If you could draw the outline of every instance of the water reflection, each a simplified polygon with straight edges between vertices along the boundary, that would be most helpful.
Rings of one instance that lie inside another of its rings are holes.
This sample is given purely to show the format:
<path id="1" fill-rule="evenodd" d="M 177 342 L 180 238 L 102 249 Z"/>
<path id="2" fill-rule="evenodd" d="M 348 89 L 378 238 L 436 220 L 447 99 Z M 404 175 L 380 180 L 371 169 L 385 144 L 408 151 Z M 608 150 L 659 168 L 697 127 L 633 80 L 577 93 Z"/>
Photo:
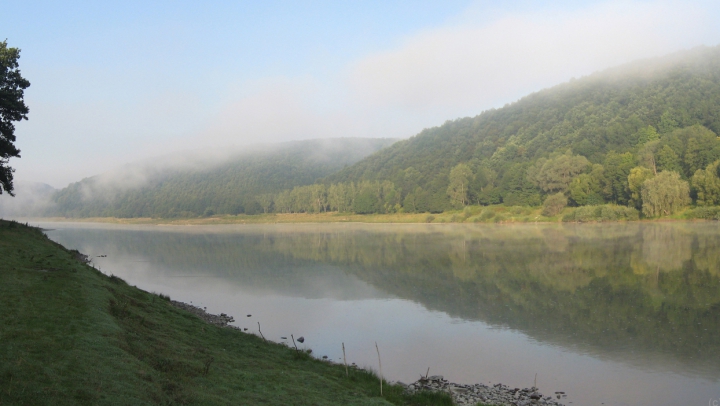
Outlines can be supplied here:
<path id="1" fill-rule="evenodd" d="M 720 374 L 720 238 L 716 223 L 688 223 L 584 225 L 450 226 L 438 225 L 303 225 L 183 227 L 121 227 L 59 228 L 48 235 L 64 244 L 92 254 L 107 254 L 109 258 L 133 258 L 135 272 L 165 277 L 218 277 L 226 288 L 290 297 L 346 300 L 399 298 L 412 301 L 461 321 L 478 321 L 497 328 L 520 332 L 534 340 L 597 359 L 608 359 L 642 369 L 672 373 L 716 381 Z M 641 401 L 626 404 L 648 404 Z"/>

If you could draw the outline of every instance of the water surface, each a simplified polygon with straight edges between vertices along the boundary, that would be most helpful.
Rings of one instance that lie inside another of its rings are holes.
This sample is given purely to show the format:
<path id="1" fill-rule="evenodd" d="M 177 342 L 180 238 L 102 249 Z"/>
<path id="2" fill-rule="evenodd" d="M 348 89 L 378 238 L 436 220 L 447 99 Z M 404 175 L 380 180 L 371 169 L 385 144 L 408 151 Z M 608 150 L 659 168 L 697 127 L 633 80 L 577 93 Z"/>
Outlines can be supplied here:
<path id="1" fill-rule="evenodd" d="M 340 361 L 344 342 L 350 363 L 376 368 L 375 341 L 380 347 L 386 378 L 410 382 L 429 371 L 457 382 L 503 383 L 520 387 L 532 386 L 534 378 L 545 395 L 559 390 L 569 394 L 564 403 L 584 405 L 704 405 L 720 397 L 720 231 L 716 223 L 685 223 L 565 225 L 366 225 L 357 224 L 197 226 L 129 226 L 55 223 L 42 225 L 51 239 L 92 256 L 95 266 L 143 289 L 233 315 L 237 326 L 256 333 L 259 321 L 266 338 L 282 342 L 281 336 L 304 336 L 314 355 Z"/>

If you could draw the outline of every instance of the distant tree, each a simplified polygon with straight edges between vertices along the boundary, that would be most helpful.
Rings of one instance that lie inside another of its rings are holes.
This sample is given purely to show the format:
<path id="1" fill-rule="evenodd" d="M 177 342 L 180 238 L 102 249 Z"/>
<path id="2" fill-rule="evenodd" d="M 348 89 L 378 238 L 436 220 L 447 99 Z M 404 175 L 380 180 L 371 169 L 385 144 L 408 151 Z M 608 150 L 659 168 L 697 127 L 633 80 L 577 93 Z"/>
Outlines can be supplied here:
<path id="1" fill-rule="evenodd" d="M 656 155 L 657 151 L 660 147 L 660 144 L 658 140 L 653 140 L 646 143 L 641 146 L 638 152 L 638 163 L 643 166 L 652 170 L 654 175 L 657 175 L 658 170 L 657 168 Z"/>
<path id="2" fill-rule="evenodd" d="M 548 160 L 541 159 L 528 169 L 528 179 L 545 192 L 562 192 L 566 191 L 572 179 L 590 167 L 590 163 L 584 156 L 576 155 L 564 154 Z"/>
<path id="3" fill-rule="evenodd" d="M 658 125 L 659 132 L 662 134 L 666 134 L 671 132 L 678 127 L 678 123 L 673 116 L 669 111 L 665 111 L 661 116 L 660 121 Z"/>
<path id="4" fill-rule="evenodd" d="M 600 184 L 598 179 L 590 174 L 580 174 L 574 178 L 570 184 L 568 189 L 570 198 L 576 206 L 603 204 L 603 200 L 600 191 Z"/>
<path id="5" fill-rule="evenodd" d="M 642 208 L 641 188 L 644 182 L 654 176 L 652 170 L 644 167 L 634 167 L 628 176 L 628 185 L 631 195 L 629 203 L 632 206 L 638 209 Z"/>
<path id="6" fill-rule="evenodd" d="M 718 170 L 720 167 L 720 161 L 717 161 L 707 166 L 705 170 L 698 169 L 693 176 L 691 180 L 693 189 L 697 197 L 696 203 L 700 206 L 716 205 L 720 204 L 720 179 L 718 176 Z"/>
<path id="7" fill-rule="evenodd" d="M 656 154 L 657 167 L 658 171 L 670 171 L 679 172 L 682 170 L 679 157 L 677 153 L 668 145 L 663 145 Z"/>
<path id="8" fill-rule="evenodd" d="M 649 126 L 642 128 L 638 131 L 637 136 L 637 144 L 642 145 L 659 139 L 659 135 L 656 130 L 653 126 Z"/>
<path id="9" fill-rule="evenodd" d="M 603 192 L 607 200 L 617 204 L 626 204 L 629 199 L 629 191 L 627 181 L 630 171 L 634 166 L 635 159 L 632 154 L 628 152 L 621 154 L 613 152 L 609 152 L 606 156 L 603 173 L 604 177 L 603 182 Z"/>
<path id="10" fill-rule="evenodd" d="M 652 217 L 672 214 L 690 203 L 689 188 L 688 182 L 681 179 L 679 173 L 670 171 L 663 171 L 656 176 L 644 182 L 641 189 L 642 203 L 642 212 L 647 216 Z"/>
<path id="11" fill-rule="evenodd" d="M 557 193 L 549 196 L 544 200 L 542 214 L 549 217 L 554 216 L 560 213 L 562 209 L 566 207 L 567 203 L 567 197 L 561 192 Z"/>
<path id="12" fill-rule="evenodd" d="M 685 175 L 688 177 L 692 176 L 697 170 L 704 169 L 711 163 L 720 158 L 720 142 L 716 134 L 708 128 L 698 125 L 684 128 L 680 130 L 676 130 L 673 134 L 685 142 L 685 146 L 682 158 L 683 163 L 682 165 Z"/>
<path id="13" fill-rule="evenodd" d="M 473 175 L 472 171 L 468 165 L 460 163 L 451 170 L 449 177 L 449 185 L 447 189 L 447 194 L 454 205 L 467 205 L 469 185 Z"/>
<path id="14" fill-rule="evenodd" d="M 13 175 L 14 169 L 8 165 L 10 157 L 20 157 L 20 150 L 13 144 L 16 140 L 14 121 L 27 120 L 28 108 L 24 102 L 24 90 L 30 86 L 30 82 L 21 76 L 18 63 L 20 52 L 19 48 L 8 48 L 6 40 L 0 43 L 0 195 L 4 191 L 14 197 Z"/>
<path id="15" fill-rule="evenodd" d="M 262 208 L 264 213 L 268 213 L 269 212 L 274 201 L 273 196 L 272 194 L 260 194 L 262 195 L 256 196 L 256 199 L 259 204 Z"/>

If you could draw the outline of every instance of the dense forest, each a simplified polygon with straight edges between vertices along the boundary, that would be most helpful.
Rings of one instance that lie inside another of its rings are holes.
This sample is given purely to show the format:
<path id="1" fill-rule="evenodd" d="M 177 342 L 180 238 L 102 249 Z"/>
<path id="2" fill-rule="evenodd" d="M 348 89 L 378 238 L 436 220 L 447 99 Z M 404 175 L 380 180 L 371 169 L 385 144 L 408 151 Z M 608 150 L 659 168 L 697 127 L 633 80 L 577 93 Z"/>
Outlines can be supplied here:
<path id="1" fill-rule="evenodd" d="M 543 215 L 554 216 L 568 206 L 600 206 L 606 204 L 625 206 L 651 217 L 671 214 L 689 205 L 712 206 L 720 204 L 720 138 L 720 47 L 702 47 L 660 58 L 643 60 L 578 79 L 530 95 L 504 107 L 486 111 L 475 117 L 458 119 L 421 132 L 414 137 L 396 143 L 344 168 L 340 167 L 291 180 L 284 179 L 289 173 L 282 164 L 268 164 L 265 174 L 271 180 L 270 185 L 224 176 L 225 169 L 199 174 L 184 174 L 141 190 L 129 191 L 107 205 L 81 199 L 82 181 L 58 193 L 55 198 L 63 215 L 156 216 L 200 215 L 212 213 L 303 212 L 333 211 L 363 213 L 423 212 L 436 213 L 471 205 L 543 206 Z"/>
<path id="2" fill-rule="evenodd" d="M 661 58 L 640 61 L 598 73 L 532 94 L 503 108 L 486 111 L 475 117 L 450 121 L 400 142 L 326 178 L 321 183 L 276 195 L 274 209 L 279 212 L 292 211 L 346 210 L 360 213 L 401 211 L 410 212 L 440 212 L 469 205 L 544 206 L 543 215 L 554 216 L 567 205 L 574 206 L 613 204 L 636 208 L 649 217 L 669 214 L 693 202 L 701 206 L 720 204 L 720 181 L 717 162 L 720 153 L 720 47 L 701 47 Z"/>
<path id="3" fill-rule="evenodd" d="M 56 193 L 52 198 L 55 204 L 46 214 L 73 217 L 188 217 L 217 214 L 256 214 L 270 209 L 267 203 L 273 193 L 298 186 L 311 184 L 395 142 L 391 139 L 373 139 L 340 138 L 336 139 L 297 141 L 275 145 L 249 148 L 209 167 L 179 166 L 164 168 L 151 167 L 141 169 L 143 182 L 130 185 L 116 180 L 122 178 L 134 168 L 126 168 L 115 174 L 92 177 L 72 184 Z"/>

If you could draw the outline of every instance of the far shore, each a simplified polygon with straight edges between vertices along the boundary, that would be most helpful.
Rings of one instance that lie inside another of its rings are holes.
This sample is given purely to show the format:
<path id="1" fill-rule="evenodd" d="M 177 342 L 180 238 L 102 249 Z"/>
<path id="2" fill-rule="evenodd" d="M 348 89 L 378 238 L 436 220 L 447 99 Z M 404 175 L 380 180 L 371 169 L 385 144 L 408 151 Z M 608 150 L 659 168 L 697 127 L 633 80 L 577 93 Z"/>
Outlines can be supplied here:
<path id="1" fill-rule="evenodd" d="M 491 206 L 497 215 L 487 218 L 476 213 L 468 215 L 468 211 L 454 211 L 439 213 L 402 213 L 380 214 L 364 214 L 329 212 L 321 213 L 274 213 L 250 215 L 219 215 L 204 217 L 178 218 L 156 218 L 146 217 L 128 218 L 106 217 L 31 217 L 13 218 L 17 221 L 70 222 L 140 225 L 209 225 L 242 224 L 287 224 L 318 223 L 415 224 L 533 224 L 580 223 L 580 221 L 563 222 L 564 211 L 557 216 L 549 217 L 541 216 L 541 208 L 527 208 L 520 212 L 514 207 Z M 687 214 L 693 209 L 689 208 L 684 211 L 666 217 L 625 220 L 588 220 L 581 223 L 618 222 L 663 222 L 686 221 L 708 221 L 704 219 L 693 218 Z"/>

